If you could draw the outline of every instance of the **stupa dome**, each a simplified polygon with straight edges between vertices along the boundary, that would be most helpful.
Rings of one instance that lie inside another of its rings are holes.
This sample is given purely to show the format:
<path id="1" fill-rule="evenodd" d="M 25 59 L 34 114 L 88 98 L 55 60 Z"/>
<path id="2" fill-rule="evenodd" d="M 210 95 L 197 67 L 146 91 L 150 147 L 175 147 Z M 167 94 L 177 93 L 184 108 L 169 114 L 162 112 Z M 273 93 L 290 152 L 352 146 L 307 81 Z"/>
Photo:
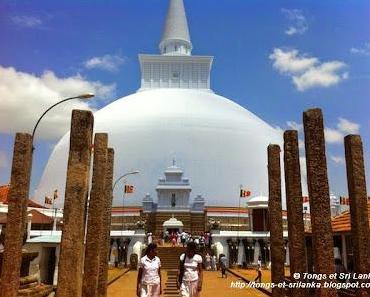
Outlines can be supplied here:
<path id="1" fill-rule="evenodd" d="M 114 192 L 114 205 L 123 205 L 141 206 L 143 200 L 157 202 L 156 189 L 159 178 L 163 176 L 163 172 L 175 158 L 178 166 L 182 169 L 191 188 L 190 204 L 200 194 L 208 206 L 239 206 L 240 184 L 255 196 L 257 192 L 268 196 L 267 157 L 267 146 L 271 143 L 282 145 L 282 134 L 252 113 L 234 102 L 213 92 L 211 88 L 210 77 L 213 60 L 213 56 L 191 56 L 192 47 L 183 0 L 169 0 L 169 9 L 162 39 L 160 43 L 161 55 L 139 55 L 141 74 L 141 86 L 138 92 L 115 101 L 95 113 L 95 132 L 105 132 L 109 134 L 109 146 L 115 149 L 115 160 L 114 175 L 115 179 L 132 170 L 137 170 L 141 172 L 127 177 L 127 182 L 135 186 L 135 192 L 122 199 L 123 189 L 117 186 Z M 58 189 L 60 197 L 64 198 L 69 141 L 69 134 L 66 134 L 55 147 L 49 160 L 36 193 L 36 197 L 42 202 L 45 194 Z M 57 204 L 64 200 L 58 199 Z"/>
<path id="2" fill-rule="evenodd" d="M 94 114 L 95 120 L 94 132 L 107 132 L 109 136 L 109 146 L 115 148 L 115 163 L 114 174 L 116 178 L 134 169 L 141 172 L 126 179 L 135 186 L 135 192 L 127 197 L 124 205 L 141 205 L 143 199 L 148 192 L 156 200 L 156 188 L 159 178 L 175 157 L 178 165 L 182 168 L 192 187 L 192 200 L 200 193 L 205 199 L 207 205 L 238 206 L 239 188 L 241 184 L 254 194 L 259 193 L 268 194 L 267 171 L 267 146 L 271 143 L 282 144 L 281 133 L 247 110 L 230 100 L 208 91 L 185 89 L 162 89 L 141 91 L 117 100 L 98 111 Z M 63 198 L 64 193 L 69 144 L 69 134 L 66 134 L 55 147 L 48 162 L 35 196 L 42 200 L 45 194 L 57 189 Z M 122 187 L 116 187 L 114 205 L 122 205 Z"/>

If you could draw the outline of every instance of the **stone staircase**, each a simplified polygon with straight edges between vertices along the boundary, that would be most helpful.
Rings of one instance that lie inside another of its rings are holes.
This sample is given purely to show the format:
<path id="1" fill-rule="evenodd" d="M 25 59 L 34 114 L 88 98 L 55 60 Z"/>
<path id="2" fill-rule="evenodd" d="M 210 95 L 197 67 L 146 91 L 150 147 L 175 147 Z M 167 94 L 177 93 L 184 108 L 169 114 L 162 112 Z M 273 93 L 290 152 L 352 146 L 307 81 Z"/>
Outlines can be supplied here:
<path id="1" fill-rule="evenodd" d="M 179 291 L 177 288 L 177 270 L 167 270 L 167 279 L 163 293 L 163 296 L 170 297 L 179 297 Z"/>
<path id="2" fill-rule="evenodd" d="M 176 286 L 177 280 L 177 271 L 179 263 L 179 258 L 181 254 L 185 252 L 185 248 L 181 247 L 157 247 L 157 255 L 161 261 L 161 269 L 166 270 L 167 274 L 167 280 L 165 284 L 163 292 L 163 296 L 170 297 L 179 297 L 179 291 Z"/>
<path id="3" fill-rule="evenodd" d="M 53 288 L 54 287 L 49 285 L 39 284 L 38 281 L 37 277 L 32 276 L 28 276 L 26 277 L 22 277 L 20 280 L 20 287 L 18 291 L 18 296 L 27 297 L 49 297 L 54 296 Z"/>
<path id="4" fill-rule="evenodd" d="M 157 250 L 157 255 L 160 259 L 161 261 L 161 269 L 164 270 L 177 270 L 178 268 L 180 255 L 185 252 L 185 248 L 181 247 L 158 247 Z"/>

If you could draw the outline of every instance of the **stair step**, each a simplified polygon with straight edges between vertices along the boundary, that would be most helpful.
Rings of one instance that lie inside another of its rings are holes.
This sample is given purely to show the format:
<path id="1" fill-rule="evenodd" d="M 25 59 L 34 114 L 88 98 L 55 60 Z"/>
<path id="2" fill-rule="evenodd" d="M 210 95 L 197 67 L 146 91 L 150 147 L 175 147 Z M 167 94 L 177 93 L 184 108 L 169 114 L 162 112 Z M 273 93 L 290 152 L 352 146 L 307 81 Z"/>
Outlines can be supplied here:
<path id="1" fill-rule="evenodd" d="M 31 288 L 26 289 L 22 289 L 18 291 L 18 296 L 27 297 L 45 297 L 49 295 L 53 290 L 53 288 L 52 286 L 40 285 L 39 286 Z"/>

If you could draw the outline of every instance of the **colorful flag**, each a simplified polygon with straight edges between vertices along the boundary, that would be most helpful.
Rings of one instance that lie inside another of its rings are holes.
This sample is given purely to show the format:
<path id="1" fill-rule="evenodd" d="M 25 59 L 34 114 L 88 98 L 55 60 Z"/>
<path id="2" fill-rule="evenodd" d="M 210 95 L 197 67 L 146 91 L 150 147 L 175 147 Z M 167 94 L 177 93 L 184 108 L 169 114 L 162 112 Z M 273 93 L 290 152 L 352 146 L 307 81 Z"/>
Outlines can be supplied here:
<path id="1" fill-rule="evenodd" d="M 251 194 L 251 192 L 246 190 L 240 189 L 240 197 L 242 198 L 249 197 Z"/>
<path id="2" fill-rule="evenodd" d="M 302 203 L 306 203 L 309 202 L 309 197 L 307 196 L 303 196 L 302 199 Z"/>
<path id="3" fill-rule="evenodd" d="M 45 205 L 52 205 L 53 203 L 52 204 L 52 199 L 46 196 L 44 202 Z"/>
<path id="4" fill-rule="evenodd" d="M 340 205 L 350 205 L 350 202 L 348 197 L 340 197 Z"/>
<path id="5" fill-rule="evenodd" d="M 125 185 L 124 193 L 128 193 L 129 194 L 134 192 L 134 186 L 132 185 Z"/>

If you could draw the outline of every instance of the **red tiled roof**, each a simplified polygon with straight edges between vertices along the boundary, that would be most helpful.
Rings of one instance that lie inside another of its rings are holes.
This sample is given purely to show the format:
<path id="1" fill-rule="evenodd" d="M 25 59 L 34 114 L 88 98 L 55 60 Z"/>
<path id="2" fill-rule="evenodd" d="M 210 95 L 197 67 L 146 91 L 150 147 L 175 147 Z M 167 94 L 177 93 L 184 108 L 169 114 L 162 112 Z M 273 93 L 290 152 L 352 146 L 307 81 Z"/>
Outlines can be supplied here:
<path id="1" fill-rule="evenodd" d="M 29 199 L 28 200 L 28 207 L 41 208 L 47 208 L 43 206 L 44 205 L 39 204 L 33 200 Z"/>
<path id="2" fill-rule="evenodd" d="M 142 207 L 113 207 L 112 210 L 112 212 L 138 212 L 142 211 Z"/>
<path id="3" fill-rule="evenodd" d="M 337 216 L 332 219 L 332 229 L 334 233 L 338 233 L 349 232 L 351 231 L 351 221 L 350 212 L 348 211 L 346 211 L 341 214 Z M 368 208 L 369 224 L 369 228 L 370 226 L 370 202 L 368 202 Z"/>
<path id="4" fill-rule="evenodd" d="M 9 183 L 8 185 L 4 185 L 0 186 L 0 203 L 7 204 L 8 204 L 8 196 L 10 187 Z M 41 208 L 45 208 L 45 207 L 30 199 L 28 199 L 28 207 Z"/>
<path id="5" fill-rule="evenodd" d="M 54 219 L 47 216 L 36 210 L 32 210 L 28 212 L 28 214 L 31 213 L 32 215 L 32 224 L 52 224 Z M 7 222 L 7 214 L 5 213 L 0 213 L 0 224 L 6 224 Z"/>
<path id="6" fill-rule="evenodd" d="M 232 207 L 225 207 L 209 206 L 211 207 L 206 207 L 205 210 L 207 212 L 215 212 L 232 213 L 248 213 L 248 209 L 244 208 Z"/>
<path id="7" fill-rule="evenodd" d="M 28 214 L 32 213 L 32 224 L 52 224 L 53 222 L 53 218 L 49 217 L 42 213 L 36 210 L 32 210 L 28 212 Z"/>
<path id="8" fill-rule="evenodd" d="M 8 199 L 8 194 L 10 186 L 11 185 L 4 185 L 0 186 L 0 203 L 7 203 Z"/>

